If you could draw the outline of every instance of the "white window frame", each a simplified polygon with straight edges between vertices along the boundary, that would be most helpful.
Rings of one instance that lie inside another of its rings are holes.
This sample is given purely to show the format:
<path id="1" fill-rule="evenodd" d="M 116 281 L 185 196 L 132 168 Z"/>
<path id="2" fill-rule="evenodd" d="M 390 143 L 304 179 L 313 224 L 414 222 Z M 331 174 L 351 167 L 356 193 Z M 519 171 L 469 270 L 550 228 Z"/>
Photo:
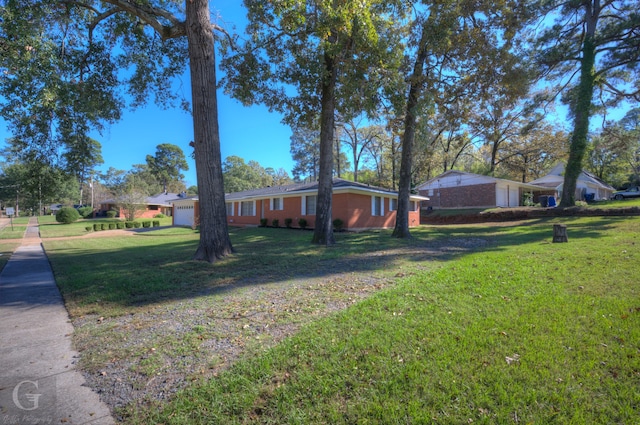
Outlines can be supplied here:
<path id="1" fill-rule="evenodd" d="M 227 216 L 234 216 L 234 202 L 226 202 L 226 208 Z"/>
<path id="2" fill-rule="evenodd" d="M 389 198 L 389 211 L 397 211 L 398 203 L 398 199 L 396 198 Z"/>
<path id="3" fill-rule="evenodd" d="M 276 198 L 270 198 L 270 210 L 274 211 L 276 210 L 280 210 L 280 211 L 284 209 L 283 203 L 283 199 L 282 197 L 278 197 Z M 275 200 L 278 200 L 279 205 L 278 208 L 274 208 Z"/>
<path id="4" fill-rule="evenodd" d="M 301 215 L 316 215 L 317 207 L 317 195 L 306 195 L 301 197 Z M 315 210 L 311 213 L 307 212 L 307 198 L 311 198 L 311 197 L 315 198 L 314 209 Z"/>
<path id="5" fill-rule="evenodd" d="M 238 215 L 241 216 L 255 216 L 256 214 L 256 207 L 255 200 L 253 201 L 242 201 L 240 202 L 239 213 Z M 251 203 L 252 207 L 251 205 L 252 213 L 250 214 L 243 214 L 243 208 L 244 204 L 248 204 L 246 203 Z"/>
<path id="6" fill-rule="evenodd" d="M 384 198 L 381 196 L 372 195 L 371 198 L 371 215 L 374 216 L 384 216 Z M 379 211 L 377 214 L 376 208 L 378 205 L 379 207 Z"/>

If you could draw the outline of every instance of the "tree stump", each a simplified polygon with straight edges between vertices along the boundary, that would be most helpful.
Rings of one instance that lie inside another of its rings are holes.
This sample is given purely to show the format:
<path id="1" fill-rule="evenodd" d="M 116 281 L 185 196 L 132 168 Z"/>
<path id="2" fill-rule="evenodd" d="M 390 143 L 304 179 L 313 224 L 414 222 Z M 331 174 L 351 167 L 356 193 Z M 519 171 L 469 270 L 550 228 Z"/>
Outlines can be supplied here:
<path id="1" fill-rule="evenodd" d="M 554 224 L 553 231 L 553 243 L 557 243 L 568 242 L 567 231 L 566 225 L 560 224 Z"/>

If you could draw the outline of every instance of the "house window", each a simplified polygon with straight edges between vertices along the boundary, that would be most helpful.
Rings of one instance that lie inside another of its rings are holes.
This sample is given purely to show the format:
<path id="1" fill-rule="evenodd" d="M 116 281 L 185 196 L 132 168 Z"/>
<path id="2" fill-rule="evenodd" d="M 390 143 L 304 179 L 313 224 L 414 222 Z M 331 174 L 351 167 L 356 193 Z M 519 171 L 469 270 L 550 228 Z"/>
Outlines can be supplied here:
<path id="1" fill-rule="evenodd" d="M 372 215 L 375 216 L 380 216 L 384 215 L 384 213 L 383 198 L 379 196 L 372 196 Z"/>
<path id="2" fill-rule="evenodd" d="M 241 212 L 240 215 L 243 216 L 255 216 L 255 202 L 253 201 L 242 201 L 241 204 L 240 208 Z"/>
<path id="3" fill-rule="evenodd" d="M 397 211 L 398 204 L 398 200 L 395 198 L 390 198 L 389 203 L 389 210 L 392 211 Z"/>
<path id="4" fill-rule="evenodd" d="M 414 201 L 410 201 L 410 211 L 416 211 L 417 209 L 417 203 Z"/>
<path id="5" fill-rule="evenodd" d="M 234 204 L 233 202 L 230 202 L 226 203 L 226 212 L 227 216 L 233 216 L 234 214 Z"/>
<path id="6" fill-rule="evenodd" d="M 279 210 L 283 210 L 283 199 L 281 198 L 271 198 L 271 206 L 270 206 L 272 211 Z"/>
<path id="7" fill-rule="evenodd" d="M 315 215 L 316 213 L 317 195 L 312 195 L 314 196 L 304 196 L 302 199 L 302 215 Z"/>

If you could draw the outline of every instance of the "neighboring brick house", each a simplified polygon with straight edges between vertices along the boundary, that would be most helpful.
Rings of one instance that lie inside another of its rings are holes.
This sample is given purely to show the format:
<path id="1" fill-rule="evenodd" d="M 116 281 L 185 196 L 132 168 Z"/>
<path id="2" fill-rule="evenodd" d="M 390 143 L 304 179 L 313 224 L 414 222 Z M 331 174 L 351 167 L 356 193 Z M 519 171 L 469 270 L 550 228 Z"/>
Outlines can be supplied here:
<path id="1" fill-rule="evenodd" d="M 305 218 L 308 228 L 314 228 L 318 183 L 314 182 L 271 187 L 227 194 L 225 195 L 228 224 L 232 226 L 258 226 L 261 219 L 266 219 L 269 226 L 277 218 L 280 227 L 285 227 L 285 219 L 292 219 L 292 227 L 299 227 L 299 219 Z M 394 191 L 339 179 L 333 179 L 332 219 L 341 219 L 345 230 L 357 231 L 368 229 L 393 228 L 395 224 L 398 194 Z M 198 198 L 174 199 L 174 225 L 194 226 L 198 223 L 199 211 Z M 428 199 L 422 196 L 411 195 L 410 199 L 409 226 L 418 226 L 420 222 L 420 202 Z"/>
<path id="2" fill-rule="evenodd" d="M 180 194 L 164 192 L 160 194 L 148 197 L 145 199 L 144 208 L 136 214 L 136 218 L 152 218 L 158 214 L 161 213 L 167 216 L 173 216 L 173 200 L 177 198 L 183 198 L 187 195 L 183 193 Z M 97 212 L 99 216 L 106 214 L 106 211 L 113 210 L 118 211 L 120 217 L 125 217 L 126 213 L 119 206 L 117 200 L 108 200 L 100 203 L 100 210 Z"/>
<path id="3" fill-rule="evenodd" d="M 422 203 L 422 207 L 443 208 L 470 208 L 515 207 L 523 205 L 525 193 L 530 193 L 535 203 L 540 195 L 554 195 L 555 191 L 540 186 L 480 175 L 454 170 L 450 170 L 418 186 L 417 189 L 421 195 L 431 198 Z"/>

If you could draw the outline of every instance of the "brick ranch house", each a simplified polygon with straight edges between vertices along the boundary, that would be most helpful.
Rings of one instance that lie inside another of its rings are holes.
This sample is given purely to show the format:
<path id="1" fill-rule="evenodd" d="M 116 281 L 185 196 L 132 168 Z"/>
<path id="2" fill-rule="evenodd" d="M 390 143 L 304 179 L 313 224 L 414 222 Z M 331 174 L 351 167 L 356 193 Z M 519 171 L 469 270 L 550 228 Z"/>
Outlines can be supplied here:
<path id="1" fill-rule="evenodd" d="M 280 227 L 285 227 L 285 219 L 292 219 L 291 227 L 299 227 L 298 220 L 304 218 L 307 222 L 307 228 L 315 227 L 315 216 L 318 186 L 317 182 L 277 186 L 226 194 L 227 223 L 231 226 L 259 226 L 261 219 L 266 219 L 269 227 L 276 218 Z M 357 231 L 371 229 L 393 228 L 395 224 L 398 194 L 394 191 L 339 179 L 333 179 L 332 219 L 342 219 L 344 230 Z M 177 226 L 195 226 L 199 220 L 199 203 L 197 197 L 174 200 L 173 224 Z M 411 195 L 410 200 L 409 224 L 412 228 L 420 224 L 420 202 L 428 200 L 425 196 Z"/>
<path id="2" fill-rule="evenodd" d="M 167 216 L 172 216 L 173 212 L 173 201 L 177 198 L 185 198 L 187 194 L 183 193 L 182 194 L 164 192 L 160 194 L 148 197 L 145 199 L 144 208 L 136 214 L 136 218 L 152 218 L 158 214 L 161 213 Z M 112 210 L 117 211 L 120 217 L 126 217 L 126 212 L 118 204 L 118 200 L 106 200 L 100 204 L 100 208 L 97 212 L 97 215 L 105 215 L 107 211 Z"/>
<path id="3" fill-rule="evenodd" d="M 546 187 L 469 173 L 455 170 L 450 170 L 418 186 L 417 189 L 422 196 L 430 197 L 429 201 L 423 202 L 423 207 L 442 208 L 475 208 L 512 207 L 523 206 L 524 193 L 531 193 L 533 201 L 537 202 L 540 195 L 556 195 L 555 190 Z"/>

